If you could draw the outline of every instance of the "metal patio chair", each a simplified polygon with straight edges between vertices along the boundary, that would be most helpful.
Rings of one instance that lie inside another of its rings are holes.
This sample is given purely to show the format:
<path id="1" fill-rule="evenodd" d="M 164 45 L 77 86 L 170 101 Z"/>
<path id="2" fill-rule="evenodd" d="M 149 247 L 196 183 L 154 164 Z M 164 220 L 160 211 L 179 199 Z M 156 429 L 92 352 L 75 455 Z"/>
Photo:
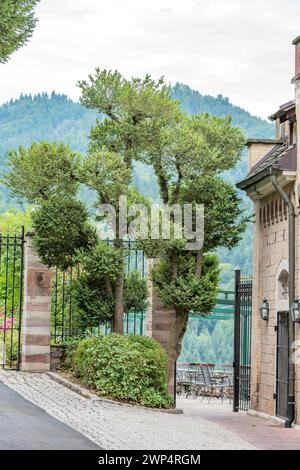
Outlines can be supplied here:
<path id="1" fill-rule="evenodd" d="M 208 401 L 214 397 L 223 400 L 228 397 L 228 395 L 231 385 L 229 378 L 225 375 L 214 375 L 209 364 L 203 364 L 202 369 L 205 382 L 205 389 L 204 396 L 207 396 Z"/>

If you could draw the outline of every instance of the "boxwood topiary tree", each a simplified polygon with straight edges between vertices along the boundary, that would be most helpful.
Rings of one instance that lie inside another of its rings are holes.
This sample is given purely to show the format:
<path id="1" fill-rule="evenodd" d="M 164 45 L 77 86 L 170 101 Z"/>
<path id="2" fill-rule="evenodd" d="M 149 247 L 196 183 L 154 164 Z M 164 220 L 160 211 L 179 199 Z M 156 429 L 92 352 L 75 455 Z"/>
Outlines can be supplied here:
<path id="1" fill-rule="evenodd" d="M 77 256 L 81 269 L 81 274 L 77 279 L 74 288 L 75 297 L 79 312 L 79 324 L 84 328 L 89 327 L 98 326 L 101 321 L 112 319 L 115 307 L 115 297 L 116 281 L 120 273 L 124 268 L 124 259 L 121 252 L 110 245 L 105 241 L 99 241 L 92 251 L 83 251 Z M 142 278 L 139 272 L 134 271 L 129 273 L 125 274 L 124 285 L 124 312 L 137 311 L 144 310 L 147 306 L 148 291 L 146 280 Z"/>
<path id="2" fill-rule="evenodd" d="M 10 169 L 5 176 L 5 181 L 13 196 L 17 197 L 21 201 L 25 199 L 30 203 L 36 205 L 48 200 L 52 195 L 61 196 L 62 200 L 66 196 L 76 196 L 80 185 L 80 178 L 81 158 L 79 154 L 71 150 L 69 146 L 62 143 L 50 143 L 43 141 L 32 143 L 28 149 L 21 146 L 18 150 L 11 150 L 8 155 L 8 162 Z"/>
<path id="3" fill-rule="evenodd" d="M 216 300 L 219 277 L 218 260 L 212 252 L 221 246 L 232 247 L 238 243 L 246 226 L 246 221 L 241 216 L 240 200 L 233 185 L 223 179 L 224 172 L 234 166 L 238 160 L 244 145 L 244 138 L 240 130 L 232 125 L 231 117 L 224 118 L 203 114 L 189 117 L 184 115 L 175 125 L 164 131 L 161 139 L 157 140 L 155 146 L 146 158 L 147 163 L 152 164 L 157 174 L 162 201 L 167 205 L 204 204 L 204 218 L 203 243 L 188 250 L 183 236 L 181 241 L 174 239 L 176 223 L 171 231 L 171 239 L 167 242 L 162 239 L 143 244 L 144 248 L 150 255 L 160 257 L 160 262 L 153 267 L 152 278 L 159 295 L 164 303 L 176 310 L 172 322 L 168 347 L 168 375 L 172 376 L 175 362 L 180 354 L 182 341 L 187 325 L 189 313 L 209 313 Z"/>
<path id="4" fill-rule="evenodd" d="M 43 263 L 51 267 L 57 267 L 64 271 L 68 268 L 77 264 L 77 254 L 78 250 L 91 250 L 97 242 L 97 235 L 95 230 L 90 224 L 88 220 L 88 213 L 84 204 L 73 196 L 67 196 L 55 195 L 44 201 L 32 213 L 32 224 L 35 231 L 35 236 L 33 240 L 34 245 Z"/>
<path id="5" fill-rule="evenodd" d="M 126 79 L 117 71 L 101 70 L 97 68 L 94 75 L 90 75 L 88 80 L 80 81 L 79 86 L 82 91 L 80 102 L 89 108 L 96 109 L 105 118 L 97 121 L 95 126 L 91 129 L 89 151 L 84 166 L 85 183 L 98 193 L 98 203 L 109 203 L 114 205 L 116 209 L 116 237 L 114 245 L 116 250 L 123 251 L 123 246 L 118 229 L 120 217 L 119 208 L 119 196 L 127 196 L 137 202 L 138 194 L 130 189 L 134 160 L 143 160 L 155 143 L 163 128 L 167 127 L 180 112 L 177 103 L 170 99 L 169 89 L 162 80 L 155 81 L 148 74 L 142 79 L 138 78 Z M 114 331 L 122 334 L 123 330 L 124 298 L 124 274 L 121 270 L 116 281 L 115 297 Z"/>
<path id="6" fill-rule="evenodd" d="M 97 236 L 95 231 L 89 223 L 89 214 L 85 204 L 80 201 L 77 196 L 80 185 L 81 158 L 77 153 L 70 150 L 69 146 L 62 143 L 50 143 L 42 141 L 37 143 L 33 142 L 29 148 L 21 148 L 9 152 L 9 160 L 10 170 L 6 175 L 6 183 L 13 194 L 21 201 L 25 200 L 34 206 L 32 213 L 32 223 L 35 233 L 34 244 L 43 262 L 50 267 L 58 267 L 63 270 L 73 265 L 75 261 L 75 255 L 79 249 L 89 249 L 97 242 Z"/>

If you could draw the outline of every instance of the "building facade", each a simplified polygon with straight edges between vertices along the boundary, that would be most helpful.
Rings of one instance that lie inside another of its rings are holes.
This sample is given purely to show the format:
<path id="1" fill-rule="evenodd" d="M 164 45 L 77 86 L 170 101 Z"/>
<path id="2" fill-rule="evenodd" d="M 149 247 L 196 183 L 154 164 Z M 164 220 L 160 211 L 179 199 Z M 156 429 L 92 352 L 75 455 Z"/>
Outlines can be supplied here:
<path id="1" fill-rule="evenodd" d="M 297 340 L 300 348 L 300 325 L 297 321 L 297 299 L 300 295 L 300 166 L 299 162 L 300 128 L 300 36 L 293 42 L 296 52 L 295 75 L 292 81 L 295 88 L 295 98 L 282 106 L 270 118 L 276 125 L 276 138 L 272 140 L 249 140 L 249 172 L 245 179 L 238 184 L 239 188 L 246 191 L 253 202 L 255 216 L 253 246 L 253 290 L 251 406 L 255 411 L 278 417 L 287 428 L 300 423 L 300 353 L 297 361 Z M 264 306 L 263 313 L 260 306 Z"/>

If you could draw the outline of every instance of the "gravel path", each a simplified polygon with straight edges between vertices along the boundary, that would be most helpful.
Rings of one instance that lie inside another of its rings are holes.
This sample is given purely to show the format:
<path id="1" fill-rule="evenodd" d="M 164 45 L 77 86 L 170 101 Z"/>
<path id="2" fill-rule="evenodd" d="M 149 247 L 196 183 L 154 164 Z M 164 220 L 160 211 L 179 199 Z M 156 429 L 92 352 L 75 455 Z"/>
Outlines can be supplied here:
<path id="1" fill-rule="evenodd" d="M 106 450 L 145 449 L 167 450 L 236 449 L 255 449 L 252 445 L 219 426 L 198 416 L 169 414 L 161 412 L 150 411 L 136 407 L 108 403 L 98 399 L 87 399 L 59 384 L 45 374 L 25 374 L 20 372 L 0 371 L 0 380 L 31 402 L 43 409 L 50 415 L 75 429 Z"/>

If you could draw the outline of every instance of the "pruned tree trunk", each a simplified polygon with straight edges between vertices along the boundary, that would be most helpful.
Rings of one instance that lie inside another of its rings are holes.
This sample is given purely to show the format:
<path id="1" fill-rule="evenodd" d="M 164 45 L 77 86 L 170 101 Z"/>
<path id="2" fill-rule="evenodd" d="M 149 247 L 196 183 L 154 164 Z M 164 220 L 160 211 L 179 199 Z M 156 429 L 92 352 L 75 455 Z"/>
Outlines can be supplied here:
<path id="1" fill-rule="evenodd" d="M 105 282 L 106 292 L 108 295 L 112 295 L 113 294 L 113 290 L 112 283 L 107 275 L 104 278 Z"/>
<path id="2" fill-rule="evenodd" d="M 167 376 L 168 384 L 170 384 L 173 378 L 173 376 L 175 381 L 176 379 L 174 376 L 175 364 L 181 352 L 182 346 L 182 342 L 187 326 L 189 314 L 176 312 L 172 321 L 169 338 L 168 351 L 168 363 Z"/>
<path id="3" fill-rule="evenodd" d="M 200 278 L 202 273 L 203 255 L 203 250 L 199 250 L 197 253 L 196 268 L 196 277 L 199 278 Z"/>
<path id="4" fill-rule="evenodd" d="M 115 283 L 115 307 L 113 323 L 113 332 L 122 335 L 124 334 L 124 276 L 123 267 L 122 270 L 119 274 L 117 279 Z M 116 238 L 114 244 L 115 249 L 120 251 L 121 256 L 124 257 L 123 245 L 123 241 L 120 235 L 120 215 L 118 210 L 116 218 Z"/>
<path id="5" fill-rule="evenodd" d="M 124 287 L 124 275 L 120 274 L 115 284 L 115 308 L 113 326 L 113 332 L 118 334 L 123 335 L 124 324 L 123 320 L 124 314 L 123 295 Z"/>

